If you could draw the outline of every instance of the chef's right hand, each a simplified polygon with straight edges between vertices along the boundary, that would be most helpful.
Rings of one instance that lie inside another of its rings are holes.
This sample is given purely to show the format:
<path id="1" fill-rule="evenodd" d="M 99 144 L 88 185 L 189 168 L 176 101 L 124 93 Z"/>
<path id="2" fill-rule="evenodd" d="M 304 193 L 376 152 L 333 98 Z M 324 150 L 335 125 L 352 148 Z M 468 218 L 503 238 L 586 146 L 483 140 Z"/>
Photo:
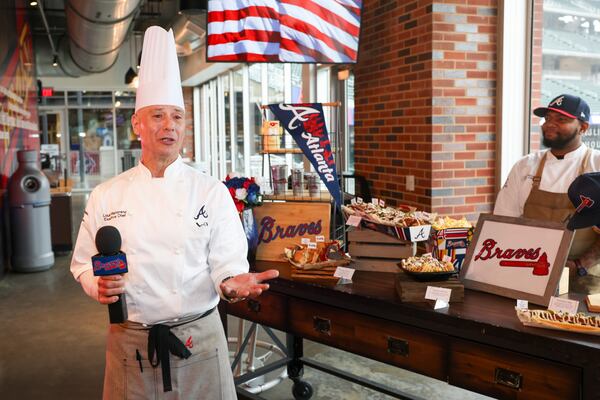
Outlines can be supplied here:
<path id="1" fill-rule="evenodd" d="M 99 277 L 98 282 L 98 301 L 103 304 L 108 304 L 115 303 L 119 299 L 118 295 L 124 293 L 124 289 L 125 281 L 122 275 L 112 275 L 108 276 L 103 276 Z"/>

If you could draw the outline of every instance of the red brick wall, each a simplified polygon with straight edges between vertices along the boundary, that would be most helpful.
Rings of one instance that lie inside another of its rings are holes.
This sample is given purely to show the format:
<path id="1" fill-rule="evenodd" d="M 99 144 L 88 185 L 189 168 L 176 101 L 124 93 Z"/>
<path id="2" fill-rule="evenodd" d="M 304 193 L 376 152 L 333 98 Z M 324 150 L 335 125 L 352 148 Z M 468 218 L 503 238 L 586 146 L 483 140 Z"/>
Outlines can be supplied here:
<path id="1" fill-rule="evenodd" d="M 193 87 L 183 87 L 183 93 L 184 101 L 186 112 L 186 128 L 184 142 L 182 149 L 181 154 L 184 159 L 189 158 L 190 160 L 194 160 L 194 138 L 193 105 Z"/>
<path id="2" fill-rule="evenodd" d="M 419 205 L 423 208 L 430 208 L 430 196 L 427 192 L 431 182 L 431 135 L 432 7 L 430 0 L 401 1 L 367 0 L 363 4 L 362 27 L 358 62 L 355 69 L 355 172 L 364 176 L 373 184 L 373 195 L 384 199 L 391 204 L 403 203 Z M 405 175 L 415 175 L 416 190 L 410 193 L 405 190 Z"/>
<path id="3" fill-rule="evenodd" d="M 479 213 L 490 211 L 494 200 L 495 148 L 496 23 L 497 4 L 496 0 L 452 0 L 441 3 L 428 0 L 401 2 L 366 0 L 363 9 L 363 29 L 358 63 L 355 69 L 355 170 L 372 182 L 374 195 L 394 204 L 405 203 L 446 215 L 465 216 L 475 221 Z M 405 175 L 415 175 L 415 191 L 406 191 Z"/>

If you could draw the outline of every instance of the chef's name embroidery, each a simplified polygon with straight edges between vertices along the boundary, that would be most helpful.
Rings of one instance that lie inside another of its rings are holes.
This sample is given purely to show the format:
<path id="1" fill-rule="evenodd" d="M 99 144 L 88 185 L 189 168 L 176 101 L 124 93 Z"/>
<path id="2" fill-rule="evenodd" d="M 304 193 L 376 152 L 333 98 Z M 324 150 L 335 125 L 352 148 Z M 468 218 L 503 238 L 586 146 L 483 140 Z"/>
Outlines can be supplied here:
<path id="1" fill-rule="evenodd" d="M 107 214 L 103 214 L 103 217 L 104 221 L 109 221 L 117 218 L 121 218 L 126 217 L 127 213 L 127 211 L 124 211 L 120 210 L 118 211 L 114 211 Z"/>
<path id="2" fill-rule="evenodd" d="M 276 220 L 270 216 L 266 216 L 260 221 L 259 243 L 268 243 L 274 240 L 278 239 L 293 238 L 297 236 L 312 235 L 318 235 L 322 232 L 321 219 L 315 222 L 303 223 L 296 225 L 281 226 L 276 224 Z"/>

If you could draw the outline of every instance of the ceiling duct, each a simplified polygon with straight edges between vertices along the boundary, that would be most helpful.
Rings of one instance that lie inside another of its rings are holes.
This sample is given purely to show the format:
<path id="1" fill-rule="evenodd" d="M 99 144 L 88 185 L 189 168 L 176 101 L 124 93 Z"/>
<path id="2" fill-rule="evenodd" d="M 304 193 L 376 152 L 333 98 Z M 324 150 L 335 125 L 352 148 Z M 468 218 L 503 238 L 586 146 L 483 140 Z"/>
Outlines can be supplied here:
<path id="1" fill-rule="evenodd" d="M 201 47 L 205 45 L 206 35 L 206 23 L 207 13 L 193 14 L 180 13 L 173 22 L 172 27 L 176 44 L 177 55 L 180 57 L 188 56 L 198 51 Z"/>
<path id="2" fill-rule="evenodd" d="M 116 62 L 120 48 L 128 33 L 139 6 L 141 0 L 67 0 L 65 6 L 68 40 L 61 40 L 58 47 L 59 66 L 68 75 L 76 77 L 92 73 L 97 73 L 106 71 Z"/>

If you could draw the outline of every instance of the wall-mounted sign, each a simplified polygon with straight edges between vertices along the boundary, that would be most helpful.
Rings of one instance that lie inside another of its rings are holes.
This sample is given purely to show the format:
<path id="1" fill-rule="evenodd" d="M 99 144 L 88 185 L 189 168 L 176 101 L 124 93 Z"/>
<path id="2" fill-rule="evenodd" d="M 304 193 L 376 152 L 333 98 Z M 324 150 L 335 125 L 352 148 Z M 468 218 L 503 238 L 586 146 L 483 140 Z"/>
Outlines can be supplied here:
<path id="1" fill-rule="evenodd" d="M 573 236 L 573 232 L 566 229 L 564 224 L 559 223 L 490 215 L 481 215 L 479 219 L 473 240 L 469 246 L 465 262 L 460 275 L 465 287 L 497 294 L 503 296 L 526 300 L 533 303 L 547 306 L 556 289 L 567 258 Z"/>
<path id="2" fill-rule="evenodd" d="M 49 87 L 43 87 L 41 91 L 41 96 L 44 97 L 52 97 L 54 94 L 53 88 Z"/>
<path id="3" fill-rule="evenodd" d="M 301 243 L 302 238 L 308 238 L 314 242 L 317 236 L 324 236 L 327 241 L 330 235 L 330 203 L 308 203 L 286 202 L 284 203 L 265 203 L 261 206 L 254 208 L 254 212 L 258 228 L 258 244 L 256 260 L 285 261 L 284 254 L 284 248 L 293 246 Z"/>

